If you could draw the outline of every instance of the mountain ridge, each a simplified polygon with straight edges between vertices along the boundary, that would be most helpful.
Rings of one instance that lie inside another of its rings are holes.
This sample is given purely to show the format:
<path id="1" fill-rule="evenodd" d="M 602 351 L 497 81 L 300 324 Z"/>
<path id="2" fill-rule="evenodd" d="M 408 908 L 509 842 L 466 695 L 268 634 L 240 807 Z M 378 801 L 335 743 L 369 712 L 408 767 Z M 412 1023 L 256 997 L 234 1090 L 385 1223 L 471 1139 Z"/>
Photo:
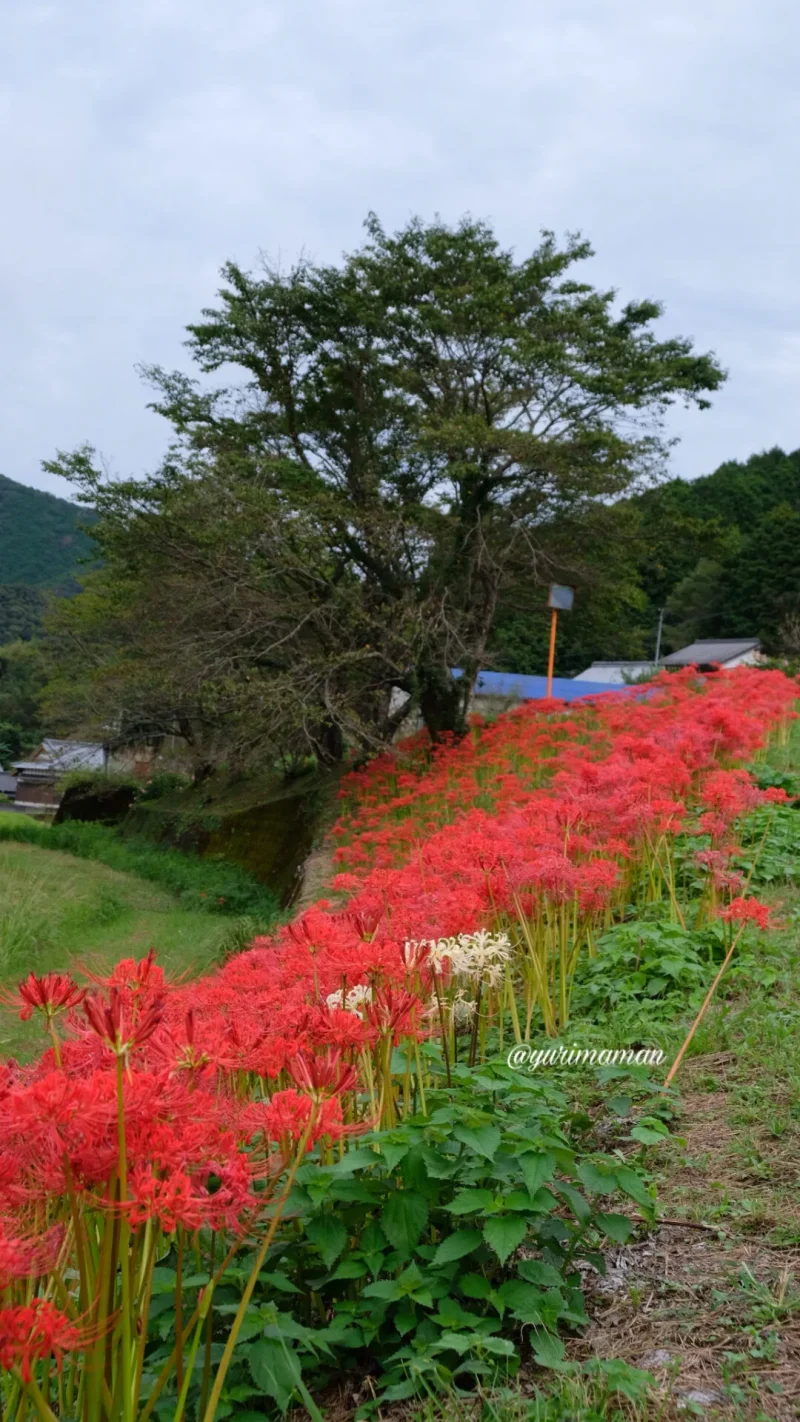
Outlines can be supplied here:
<path id="1" fill-rule="evenodd" d="M 45 610 L 48 591 L 67 595 L 78 590 L 77 578 L 82 564 L 91 554 L 91 541 L 80 525 L 92 522 L 92 512 L 56 495 L 27 486 L 0 474 L 0 645 L 19 639 L 27 640 L 38 631 Z"/>

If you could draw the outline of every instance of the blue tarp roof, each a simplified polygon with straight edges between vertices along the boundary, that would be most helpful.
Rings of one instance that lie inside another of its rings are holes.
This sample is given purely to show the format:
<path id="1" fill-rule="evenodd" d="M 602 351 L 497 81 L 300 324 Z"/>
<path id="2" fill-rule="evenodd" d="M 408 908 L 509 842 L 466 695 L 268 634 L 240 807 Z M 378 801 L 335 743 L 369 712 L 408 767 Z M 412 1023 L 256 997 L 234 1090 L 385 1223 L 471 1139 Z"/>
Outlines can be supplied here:
<path id="1" fill-rule="evenodd" d="M 527 676 L 499 672 L 483 671 L 478 674 L 475 686 L 475 693 L 501 697 L 518 698 L 522 700 L 545 699 L 547 682 L 544 676 Z M 554 678 L 552 684 L 552 696 L 567 702 L 609 692 L 625 692 L 628 688 L 619 684 L 582 681 L 564 678 Z M 461 676 L 463 672 L 454 669 L 453 676 Z"/>

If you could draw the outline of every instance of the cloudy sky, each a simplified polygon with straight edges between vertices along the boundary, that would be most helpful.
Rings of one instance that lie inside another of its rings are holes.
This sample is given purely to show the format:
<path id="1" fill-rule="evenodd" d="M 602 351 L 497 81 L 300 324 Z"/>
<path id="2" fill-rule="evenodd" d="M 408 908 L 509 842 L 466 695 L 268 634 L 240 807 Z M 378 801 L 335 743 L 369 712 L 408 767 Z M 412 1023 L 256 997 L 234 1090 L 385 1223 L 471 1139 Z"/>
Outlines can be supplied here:
<path id="1" fill-rule="evenodd" d="M 794 0 L 315 0 L 4 0 L 0 22 L 2 143 L 0 147 L 2 338 L 0 346 L 0 473 L 63 494 L 69 487 L 41 473 L 41 458 L 89 439 L 121 474 L 143 470 L 157 461 L 167 435 L 133 369 L 139 360 L 186 367 L 182 328 L 214 297 L 223 260 L 254 264 L 260 251 L 289 260 L 301 249 L 326 260 L 359 243 L 364 214 L 375 208 L 386 226 L 401 225 L 412 213 L 454 220 L 466 211 L 492 219 L 502 241 L 525 254 L 542 227 L 585 232 L 597 250 L 591 276 L 628 297 L 657 296 L 667 304 L 663 332 L 686 334 L 717 353 L 731 377 L 710 413 L 676 414 L 674 471 L 690 477 L 773 444 L 800 446 L 800 309 L 798 169 L 800 14 Z"/>

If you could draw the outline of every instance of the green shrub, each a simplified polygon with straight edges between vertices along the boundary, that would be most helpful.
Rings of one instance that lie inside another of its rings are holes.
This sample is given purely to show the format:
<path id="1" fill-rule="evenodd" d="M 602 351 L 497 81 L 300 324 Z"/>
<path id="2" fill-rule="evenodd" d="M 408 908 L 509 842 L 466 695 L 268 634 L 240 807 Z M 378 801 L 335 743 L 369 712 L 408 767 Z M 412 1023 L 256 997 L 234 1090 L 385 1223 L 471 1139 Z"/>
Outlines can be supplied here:
<path id="1" fill-rule="evenodd" d="M 427 1093 L 426 1109 L 395 1130 L 371 1134 L 342 1157 L 315 1153 L 299 1170 L 283 1223 L 270 1249 L 247 1313 L 226 1386 L 230 1400 L 247 1400 L 248 1414 L 285 1412 L 296 1402 L 348 1374 L 377 1379 L 371 1407 L 423 1397 L 466 1395 L 500 1386 L 517 1374 L 523 1345 L 541 1367 L 564 1366 L 563 1332 L 586 1326 L 579 1264 L 604 1269 L 603 1251 L 630 1238 L 636 1227 L 629 1215 L 653 1218 L 654 1200 L 642 1176 L 620 1156 L 578 1148 L 570 1133 L 571 1109 L 552 1079 L 532 1078 L 497 1060 L 474 1070 L 457 1064 L 452 1087 Z M 230 1267 L 214 1293 L 212 1310 L 221 1320 L 236 1311 L 251 1266 L 245 1256 Z M 154 1326 L 165 1353 L 174 1339 L 174 1258 L 158 1268 L 164 1301 Z M 603 1384 L 609 1392 L 633 1382 L 626 1376 Z M 203 1262 L 191 1287 L 200 1288 L 207 1276 Z M 438 1055 L 436 1044 L 422 1047 Z"/>
<path id="2" fill-rule="evenodd" d="M 181 790 L 187 789 L 192 784 L 190 777 L 178 772 L 162 771 L 154 774 L 146 783 L 142 789 L 139 798 L 144 801 L 152 801 Z"/>
<path id="3" fill-rule="evenodd" d="M 116 789 L 132 789 L 138 797 L 141 790 L 141 782 L 132 774 L 121 772 L 112 772 L 82 769 L 78 768 L 64 774 L 58 781 L 58 788 L 61 793 L 71 790 L 79 789 L 86 794 L 97 794 Z"/>

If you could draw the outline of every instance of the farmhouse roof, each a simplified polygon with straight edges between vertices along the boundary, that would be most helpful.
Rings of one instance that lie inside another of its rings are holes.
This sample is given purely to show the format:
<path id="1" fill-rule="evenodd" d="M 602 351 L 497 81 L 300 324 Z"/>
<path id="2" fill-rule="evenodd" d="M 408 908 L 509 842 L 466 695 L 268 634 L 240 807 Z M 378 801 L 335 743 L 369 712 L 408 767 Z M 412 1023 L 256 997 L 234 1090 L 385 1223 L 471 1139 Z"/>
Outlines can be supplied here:
<path id="1" fill-rule="evenodd" d="M 487 671 L 480 671 L 477 676 L 474 691 L 475 696 L 492 696 L 525 700 L 537 700 L 546 698 L 547 677 Z M 609 691 L 619 692 L 624 689 L 618 684 L 598 682 L 579 682 L 574 679 L 554 678 L 552 684 L 552 694 L 554 698 L 570 701 Z M 454 670 L 453 675 L 460 676 L 462 672 Z"/>
<path id="2" fill-rule="evenodd" d="M 685 666 L 704 663 L 725 663 L 760 649 L 760 640 L 756 637 L 744 638 L 698 640 L 664 658 L 664 664 L 668 666 Z"/>
<path id="3" fill-rule="evenodd" d="M 83 743 L 75 741 L 46 738 L 42 743 L 43 759 L 50 759 L 61 772 L 77 769 L 103 769 L 106 759 L 104 745 L 97 743 Z"/>
<path id="4" fill-rule="evenodd" d="M 32 772 L 61 775 L 76 769 L 103 769 L 106 761 L 105 747 L 101 744 L 46 738 L 32 758 L 25 761 L 13 761 L 11 768 Z"/>

